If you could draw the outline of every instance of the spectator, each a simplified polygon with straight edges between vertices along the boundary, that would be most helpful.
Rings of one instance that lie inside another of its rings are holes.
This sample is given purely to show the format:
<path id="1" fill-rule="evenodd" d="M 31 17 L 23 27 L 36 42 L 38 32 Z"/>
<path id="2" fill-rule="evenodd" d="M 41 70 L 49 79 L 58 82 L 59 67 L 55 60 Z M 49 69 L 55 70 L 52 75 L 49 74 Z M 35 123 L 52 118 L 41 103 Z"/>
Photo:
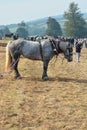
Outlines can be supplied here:
<path id="1" fill-rule="evenodd" d="M 74 48 L 74 38 L 70 38 L 70 41 Z"/>
<path id="2" fill-rule="evenodd" d="M 85 40 L 85 46 L 87 49 L 87 37 Z"/>
<path id="3" fill-rule="evenodd" d="M 76 61 L 79 62 L 80 62 L 80 58 L 82 46 L 83 45 L 80 39 L 78 39 L 78 41 L 76 43 Z"/>

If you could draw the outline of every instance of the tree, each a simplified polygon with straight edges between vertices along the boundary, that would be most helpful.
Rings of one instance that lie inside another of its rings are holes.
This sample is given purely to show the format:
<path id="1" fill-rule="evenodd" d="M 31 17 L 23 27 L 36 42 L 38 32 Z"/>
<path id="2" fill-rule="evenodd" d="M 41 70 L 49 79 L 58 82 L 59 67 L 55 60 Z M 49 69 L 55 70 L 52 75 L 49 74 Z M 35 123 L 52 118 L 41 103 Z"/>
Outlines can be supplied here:
<path id="1" fill-rule="evenodd" d="M 10 34 L 11 33 L 8 27 L 6 25 L 2 30 L 3 37 L 5 34 Z"/>
<path id="2" fill-rule="evenodd" d="M 26 29 L 27 26 L 25 22 L 23 21 L 20 22 L 22 23 L 18 23 L 18 26 L 21 27 L 25 27 Z"/>
<path id="3" fill-rule="evenodd" d="M 2 33 L 0 31 L 0 41 L 2 38 Z"/>
<path id="4" fill-rule="evenodd" d="M 62 35 L 62 31 L 59 23 L 53 18 L 49 17 L 47 23 L 47 25 L 46 34 L 50 36 L 55 36 L 53 37 L 61 36 Z"/>
<path id="5" fill-rule="evenodd" d="M 19 27 L 18 29 L 17 27 L 16 33 L 17 33 L 19 37 L 25 38 L 28 37 L 28 32 L 25 28 L 21 27 Z"/>
<path id="6" fill-rule="evenodd" d="M 0 30 L 0 40 L 1 40 L 3 36 L 3 32 L 1 28 Z"/>
<path id="7" fill-rule="evenodd" d="M 86 25 L 86 23 L 83 17 L 82 16 L 81 12 L 79 11 L 78 4 L 75 4 L 73 1 L 69 6 L 68 12 L 67 10 L 64 14 L 64 16 L 66 20 L 64 24 L 64 30 L 66 34 L 66 36 L 68 36 L 76 38 L 76 37 L 78 38 L 82 37 L 80 38 L 85 37 L 86 37 L 87 30 Z"/>
<path id="8" fill-rule="evenodd" d="M 6 34 L 10 34 L 11 33 L 8 27 L 6 26 L 4 26 L 4 27 L 0 29 L 0 40 L 2 36 L 3 38 L 5 35 Z"/>
<path id="9" fill-rule="evenodd" d="M 28 32 L 28 27 L 24 21 L 22 21 L 22 22 L 18 24 L 18 29 L 17 27 L 16 33 L 17 33 L 19 37 L 25 38 L 28 37 L 29 33 Z"/>

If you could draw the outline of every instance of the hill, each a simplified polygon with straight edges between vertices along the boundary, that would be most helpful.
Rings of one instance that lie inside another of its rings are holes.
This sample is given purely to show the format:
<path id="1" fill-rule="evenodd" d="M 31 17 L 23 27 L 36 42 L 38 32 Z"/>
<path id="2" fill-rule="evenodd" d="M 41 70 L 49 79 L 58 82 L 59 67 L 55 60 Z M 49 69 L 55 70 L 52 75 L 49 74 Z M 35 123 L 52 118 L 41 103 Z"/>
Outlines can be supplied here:
<path id="1" fill-rule="evenodd" d="M 38 35 L 36 34 L 41 35 L 45 35 L 46 25 L 48 18 L 49 17 L 45 17 L 45 18 L 38 19 L 26 22 L 24 21 L 29 27 L 29 35 Z M 65 20 L 63 16 L 63 15 L 58 15 L 54 16 L 49 16 L 56 19 L 60 24 L 63 29 L 64 22 Z M 10 30 L 11 32 L 15 32 L 18 26 L 18 24 L 8 24 L 10 25 L 6 25 Z M 82 14 L 84 19 L 85 19 L 86 22 L 87 20 L 87 13 L 83 13 L 85 14 Z M 0 29 L 4 27 L 4 25 L 2 25 L 1 24 Z"/>

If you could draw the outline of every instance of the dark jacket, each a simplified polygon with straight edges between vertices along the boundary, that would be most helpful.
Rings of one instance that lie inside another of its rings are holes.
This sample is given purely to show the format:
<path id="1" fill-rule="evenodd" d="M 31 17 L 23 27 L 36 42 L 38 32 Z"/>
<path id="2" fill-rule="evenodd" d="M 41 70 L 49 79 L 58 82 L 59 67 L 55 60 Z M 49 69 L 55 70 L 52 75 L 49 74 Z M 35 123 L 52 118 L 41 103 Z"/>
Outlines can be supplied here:
<path id="1" fill-rule="evenodd" d="M 80 43 L 81 44 L 77 43 L 76 46 L 76 52 L 80 52 L 79 53 L 81 52 L 82 44 Z"/>

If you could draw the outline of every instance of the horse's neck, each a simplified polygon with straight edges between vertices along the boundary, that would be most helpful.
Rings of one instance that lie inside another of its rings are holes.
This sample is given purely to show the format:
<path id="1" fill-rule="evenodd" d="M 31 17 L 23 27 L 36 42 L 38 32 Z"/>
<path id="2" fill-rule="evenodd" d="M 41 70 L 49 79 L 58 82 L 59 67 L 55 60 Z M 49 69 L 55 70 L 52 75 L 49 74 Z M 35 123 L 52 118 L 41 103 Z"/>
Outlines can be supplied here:
<path id="1" fill-rule="evenodd" d="M 67 47 L 68 43 L 69 42 L 65 42 L 61 41 L 60 43 L 60 47 L 62 51 L 65 51 Z"/>

